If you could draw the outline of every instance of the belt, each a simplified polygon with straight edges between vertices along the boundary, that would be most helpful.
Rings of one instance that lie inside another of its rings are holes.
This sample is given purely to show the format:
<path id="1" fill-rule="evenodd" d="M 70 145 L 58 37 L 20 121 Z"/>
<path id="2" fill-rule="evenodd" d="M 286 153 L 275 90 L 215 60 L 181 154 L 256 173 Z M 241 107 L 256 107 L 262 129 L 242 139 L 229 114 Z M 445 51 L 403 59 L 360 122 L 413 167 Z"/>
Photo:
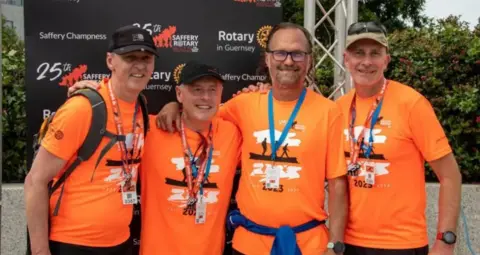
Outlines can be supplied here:
<path id="1" fill-rule="evenodd" d="M 233 210 L 228 214 L 227 223 L 229 230 L 235 229 L 240 225 L 249 231 L 257 234 L 271 236 L 275 237 L 270 254 L 273 255 L 301 255 L 301 252 L 296 240 L 296 234 L 309 230 L 325 223 L 325 221 L 312 220 L 294 227 L 286 226 L 282 226 L 279 228 L 273 228 L 261 225 L 258 224 L 248 219 L 237 210 Z"/>

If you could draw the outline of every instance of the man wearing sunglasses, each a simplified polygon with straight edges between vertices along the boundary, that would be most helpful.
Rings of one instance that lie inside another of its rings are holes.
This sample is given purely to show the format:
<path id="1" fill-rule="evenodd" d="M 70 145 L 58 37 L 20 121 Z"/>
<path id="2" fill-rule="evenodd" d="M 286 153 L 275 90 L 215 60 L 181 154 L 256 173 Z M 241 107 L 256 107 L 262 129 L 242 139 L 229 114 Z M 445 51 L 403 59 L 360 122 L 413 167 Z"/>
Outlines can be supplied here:
<path id="1" fill-rule="evenodd" d="M 227 221 L 231 227 L 236 228 L 233 239 L 234 254 L 343 254 L 344 249 L 343 238 L 347 213 L 346 168 L 342 137 L 343 117 L 338 106 L 330 100 L 305 88 L 306 75 L 312 67 L 312 47 L 310 34 L 303 27 L 290 23 L 281 23 L 273 28 L 268 37 L 265 62 L 268 68 L 273 87 L 270 93 L 249 93 L 241 94 L 228 101 L 220 108 L 219 115 L 223 118 L 232 122 L 239 128 L 243 136 L 242 153 L 242 173 L 236 197 L 239 209 L 230 213 Z M 159 125 L 166 129 L 173 130 L 172 120 L 178 115 L 178 104 L 170 103 L 162 109 L 158 116 Z M 329 202 L 329 215 L 324 208 L 324 180 L 328 178 Z M 329 216 L 329 229 L 323 224 Z"/>
<path id="2" fill-rule="evenodd" d="M 345 254 L 436 254 L 446 255 L 453 254 L 461 193 L 461 176 L 455 159 L 446 136 L 429 101 L 419 93 L 410 87 L 384 77 L 384 73 L 390 61 L 389 48 L 385 29 L 381 24 L 374 22 L 358 22 L 349 26 L 344 55 L 344 62 L 353 79 L 354 89 L 338 100 L 344 114 L 345 154 L 347 158 L 350 192 L 350 213 L 345 235 L 347 246 Z M 426 160 L 440 180 L 439 216 L 437 240 L 429 253 L 425 214 L 426 200 L 424 165 Z"/>

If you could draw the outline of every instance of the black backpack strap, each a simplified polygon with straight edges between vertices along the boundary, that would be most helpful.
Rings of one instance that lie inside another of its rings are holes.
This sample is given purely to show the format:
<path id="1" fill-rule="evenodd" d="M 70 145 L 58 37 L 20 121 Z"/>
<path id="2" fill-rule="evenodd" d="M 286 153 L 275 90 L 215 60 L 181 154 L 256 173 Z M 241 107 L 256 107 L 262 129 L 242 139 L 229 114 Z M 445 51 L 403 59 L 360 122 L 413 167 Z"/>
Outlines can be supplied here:
<path id="1" fill-rule="evenodd" d="M 138 98 L 142 112 L 142 114 L 144 125 L 144 140 L 147 135 L 148 131 L 150 127 L 148 112 L 147 102 L 146 98 L 143 93 L 140 93 Z"/>
<path id="2" fill-rule="evenodd" d="M 104 156 L 116 142 L 121 141 L 119 142 L 124 142 L 127 138 L 123 135 L 117 135 L 106 131 L 105 136 L 109 138 L 110 138 L 110 142 L 103 148 L 98 159 L 95 165 L 95 169 L 96 169 L 101 160 Z M 146 103 L 146 99 L 144 95 L 140 92 L 138 99 L 141 108 L 143 121 L 144 123 L 144 138 L 145 138 L 149 128 L 149 122 L 148 111 Z M 94 173 L 92 173 L 91 181 L 93 181 Z"/>
<path id="3" fill-rule="evenodd" d="M 77 157 L 74 161 L 64 172 L 56 182 L 51 187 L 49 191 L 50 196 L 59 188 L 72 173 L 75 168 L 81 163 L 89 159 L 93 155 L 106 133 L 107 112 L 105 103 L 101 95 L 96 91 L 92 89 L 80 89 L 71 96 L 76 96 L 80 95 L 86 97 L 90 102 L 92 109 L 91 125 L 82 146 L 77 150 Z M 54 216 L 58 214 L 61 199 L 63 195 L 64 185 L 62 189 L 54 210 Z"/>
<path id="4" fill-rule="evenodd" d="M 84 142 L 77 152 L 78 157 L 79 157 L 85 161 L 89 159 L 94 153 L 102 140 L 103 136 L 106 134 L 107 112 L 105 102 L 102 97 L 97 91 L 92 89 L 88 89 L 84 90 L 83 89 L 78 91 L 78 94 L 83 95 L 88 98 L 92 107 L 92 116 L 90 128 Z"/>
<path id="5" fill-rule="evenodd" d="M 103 148 L 96 162 L 94 170 L 91 177 L 91 183 L 93 180 L 94 174 L 97 167 L 101 160 L 110 149 L 114 146 L 117 141 L 121 141 L 122 142 L 126 140 L 125 136 L 123 135 L 116 135 L 108 131 L 106 131 L 105 134 L 106 137 L 110 138 L 110 140 L 108 144 Z"/>

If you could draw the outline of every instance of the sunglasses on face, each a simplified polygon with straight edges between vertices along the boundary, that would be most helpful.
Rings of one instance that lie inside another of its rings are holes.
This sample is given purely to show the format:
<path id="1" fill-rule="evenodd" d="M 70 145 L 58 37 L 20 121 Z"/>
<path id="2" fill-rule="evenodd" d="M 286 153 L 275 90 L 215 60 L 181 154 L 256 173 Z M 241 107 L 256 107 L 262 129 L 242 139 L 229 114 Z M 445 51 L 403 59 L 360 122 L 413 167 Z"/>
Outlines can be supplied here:
<path id="1" fill-rule="evenodd" d="M 381 24 L 378 22 L 372 21 L 368 21 L 370 22 L 361 22 L 353 23 L 348 29 L 348 35 L 351 35 L 365 33 L 383 33 L 386 37 L 387 33 L 386 28 Z"/>
<path id="2" fill-rule="evenodd" d="M 291 52 L 282 50 L 270 51 L 272 50 L 267 50 L 268 53 L 271 53 L 274 59 L 274 60 L 279 61 L 281 62 L 286 60 L 289 55 L 290 55 L 293 61 L 296 62 L 304 62 L 306 57 L 309 53 L 301 51 L 293 51 Z"/>

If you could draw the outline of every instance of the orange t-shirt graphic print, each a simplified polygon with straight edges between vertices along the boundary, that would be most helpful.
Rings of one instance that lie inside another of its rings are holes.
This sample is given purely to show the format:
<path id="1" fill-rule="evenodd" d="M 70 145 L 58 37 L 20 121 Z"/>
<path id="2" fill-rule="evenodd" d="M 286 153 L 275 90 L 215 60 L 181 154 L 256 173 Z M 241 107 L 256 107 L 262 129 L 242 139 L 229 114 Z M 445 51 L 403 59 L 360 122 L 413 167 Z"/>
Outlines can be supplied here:
<path id="1" fill-rule="evenodd" d="M 56 205 L 62 186 L 53 194 L 50 200 L 51 229 L 50 240 L 93 247 L 109 247 L 118 245 L 126 241 L 130 234 L 129 226 L 133 212 L 133 205 L 123 205 L 120 188 L 124 180 L 120 150 L 117 143 L 108 151 L 95 169 L 95 165 L 101 151 L 110 140 L 104 138 L 90 160 L 81 163 L 66 180 L 58 216 L 53 216 L 53 210 Z M 42 145 L 46 150 L 60 158 L 69 161 L 53 181 L 56 181 L 76 156 L 76 152 L 83 142 L 90 126 L 92 111 L 92 107 L 87 99 L 81 96 L 76 96 L 68 100 L 57 112 L 42 143 Z M 135 102 L 130 103 L 117 99 L 126 136 L 126 144 L 129 151 L 133 151 L 132 141 L 134 140 L 132 130 Z M 139 108 L 135 124 L 140 126 L 137 133 L 139 137 L 137 145 L 137 155 L 133 155 L 132 183 L 135 184 L 137 179 L 137 169 L 143 153 L 143 122 Z M 112 106 L 106 84 L 102 83 L 99 91 L 105 101 L 108 113 L 107 122 L 107 130 L 113 134 L 117 133 L 112 110 Z"/>
<path id="2" fill-rule="evenodd" d="M 277 228 L 283 225 L 296 226 L 303 224 L 313 219 L 324 220 L 328 217 L 324 209 L 324 185 L 325 179 L 335 178 L 346 174 L 346 167 L 343 155 L 342 122 L 343 118 L 340 110 L 335 103 L 312 91 L 308 90 L 304 101 L 290 129 L 284 142 L 278 147 L 276 164 L 271 162 L 271 148 L 268 117 L 268 94 L 256 93 L 242 94 L 232 99 L 222 106 L 220 116 L 235 123 L 241 130 L 243 139 L 242 152 L 242 171 L 238 191 L 236 197 L 240 212 L 249 219 L 261 225 Z M 233 242 L 233 248 L 244 254 L 270 254 L 274 237 L 255 234 L 248 231 L 242 227 L 238 227 L 235 231 Z M 320 254 L 325 250 L 328 239 L 328 233 L 325 226 L 321 226 L 296 235 L 299 246 L 303 254 Z M 284 102 L 273 99 L 275 135 L 277 141 L 286 124 L 297 101 Z M 280 186 L 276 189 L 268 189 L 265 184 L 267 170 L 273 166 L 280 169 Z"/>
<path id="3" fill-rule="evenodd" d="M 185 254 L 212 255 L 221 255 L 225 242 L 225 226 L 227 210 L 230 204 L 230 199 L 234 176 L 239 160 L 241 139 L 239 131 L 233 124 L 219 118 L 215 118 L 212 123 L 213 139 L 213 147 L 212 160 L 209 174 L 203 185 L 204 189 L 203 200 L 206 205 L 206 211 L 205 224 L 195 224 L 196 207 L 187 207 L 188 194 L 184 154 L 181 137 L 179 133 L 170 134 L 159 129 L 151 129 L 145 144 L 145 152 L 140 171 L 141 185 L 141 208 L 142 218 L 140 254 L 145 255 L 181 255 Z M 201 141 L 199 134 L 185 127 L 187 143 L 194 154 Z M 155 116 L 151 116 L 151 122 L 155 123 Z M 207 131 L 202 135 L 207 137 Z"/>
<path id="4" fill-rule="evenodd" d="M 451 152 L 445 133 L 436 117 L 432 107 L 424 97 L 411 88 L 393 81 L 389 81 L 378 120 L 372 130 L 368 125 L 364 131 L 364 139 L 368 140 L 373 134 L 373 149 L 370 156 L 370 160 L 366 160 L 365 156 L 361 150 L 358 162 L 373 167 L 375 174 L 373 186 L 365 181 L 366 172 L 364 168 L 354 173 L 349 173 L 350 197 L 350 211 L 345 236 L 345 242 L 350 244 L 364 247 L 394 249 L 408 249 L 421 247 L 428 244 L 425 214 L 426 201 L 424 167 L 424 162 L 438 159 Z M 356 118 L 354 126 L 355 137 L 359 136 L 367 116 L 376 97 L 366 98 L 356 97 Z M 348 123 L 348 116 L 351 103 L 355 92 L 354 90 L 338 100 L 344 114 L 345 122 Z M 344 127 L 344 138 L 345 158 L 350 162 L 350 143 L 347 124 Z"/>

